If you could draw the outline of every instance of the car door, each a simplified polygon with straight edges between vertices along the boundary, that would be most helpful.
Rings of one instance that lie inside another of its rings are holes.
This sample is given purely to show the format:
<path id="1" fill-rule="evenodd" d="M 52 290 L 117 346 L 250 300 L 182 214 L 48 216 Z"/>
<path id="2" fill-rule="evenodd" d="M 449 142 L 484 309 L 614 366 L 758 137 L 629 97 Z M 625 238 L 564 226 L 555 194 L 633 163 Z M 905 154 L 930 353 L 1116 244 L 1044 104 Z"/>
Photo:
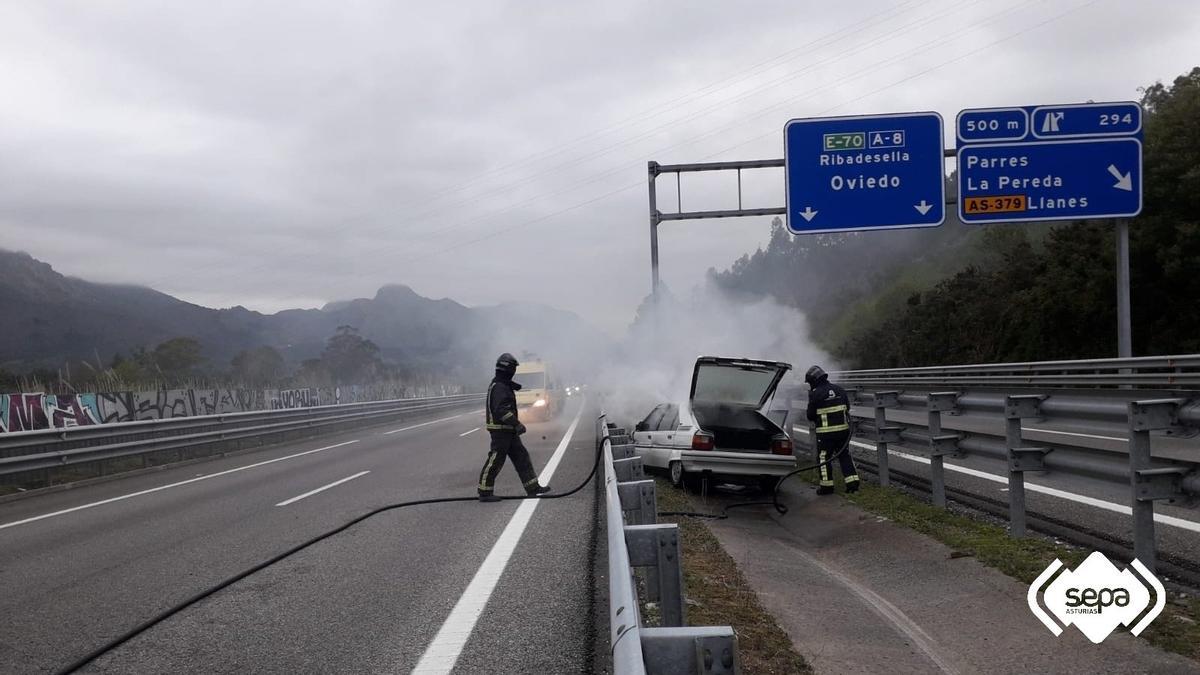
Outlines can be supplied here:
<path id="1" fill-rule="evenodd" d="M 638 423 L 633 436 L 636 453 L 643 458 L 645 464 L 656 466 L 654 454 L 657 430 L 667 408 L 667 404 L 660 404 L 653 409 L 645 419 Z"/>
<path id="2" fill-rule="evenodd" d="M 668 454 L 670 449 L 678 445 L 679 437 L 678 429 L 680 417 L 678 405 L 673 404 L 669 404 L 657 428 L 654 438 L 656 446 L 662 449 Z"/>
<path id="3" fill-rule="evenodd" d="M 647 453 L 648 459 L 646 463 L 650 466 L 661 468 L 666 468 L 669 464 L 672 452 L 672 446 L 675 436 L 679 418 L 677 405 L 665 403 L 662 412 L 650 434 L 651 443 Z"/>

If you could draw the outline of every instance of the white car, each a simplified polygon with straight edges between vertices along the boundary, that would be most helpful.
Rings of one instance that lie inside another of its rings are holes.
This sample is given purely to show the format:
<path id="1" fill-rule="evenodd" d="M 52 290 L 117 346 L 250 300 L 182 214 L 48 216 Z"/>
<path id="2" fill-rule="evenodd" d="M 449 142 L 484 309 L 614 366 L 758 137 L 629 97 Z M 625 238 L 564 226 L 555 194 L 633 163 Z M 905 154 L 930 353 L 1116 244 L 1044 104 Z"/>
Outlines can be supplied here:
<path id="1" fill-rule="evenodd" d="M 779 477 L 791 472 L 796 466 L 792 442 L 784 430 L 785 419 L 773 420 L 767 413 L 766 408 L 784 374 L 792 367 L 788 363 L 704 356 L 696 360 L 688 401 L 679 403 L 663 403 L 655 407 L 645 419 L 637 423 L 633 435 L 635 450 L 647 468 L 667 470 L 673 485 L 695 487 L 705 478 L 712 484 L 721 482 L 756 483 L 765 489 L 772 487 Z"/>

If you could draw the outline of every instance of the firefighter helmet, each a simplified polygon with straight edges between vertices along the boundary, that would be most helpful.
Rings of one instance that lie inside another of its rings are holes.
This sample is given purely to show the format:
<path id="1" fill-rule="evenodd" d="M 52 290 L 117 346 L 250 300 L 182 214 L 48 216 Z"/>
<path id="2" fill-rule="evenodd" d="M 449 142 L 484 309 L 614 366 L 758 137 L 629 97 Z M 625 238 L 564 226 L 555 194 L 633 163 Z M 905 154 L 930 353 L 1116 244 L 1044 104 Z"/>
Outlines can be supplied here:
<path id="1" fill-rule="evenodd" d="M 805 375 L 805 382 L 811 386 L 814 386 L 827 379 L 828 375 L 819 365 L 812 365 L 807 371 Z"/>
<path id="2" fill-rule="evenodd" d="M 503 371 L 510 374 L 515 373 L 516 368 L 519 364 L 516 358 L 509 353 L 505 352 L 498 357 L 495 367 L 497 371 Z"/>

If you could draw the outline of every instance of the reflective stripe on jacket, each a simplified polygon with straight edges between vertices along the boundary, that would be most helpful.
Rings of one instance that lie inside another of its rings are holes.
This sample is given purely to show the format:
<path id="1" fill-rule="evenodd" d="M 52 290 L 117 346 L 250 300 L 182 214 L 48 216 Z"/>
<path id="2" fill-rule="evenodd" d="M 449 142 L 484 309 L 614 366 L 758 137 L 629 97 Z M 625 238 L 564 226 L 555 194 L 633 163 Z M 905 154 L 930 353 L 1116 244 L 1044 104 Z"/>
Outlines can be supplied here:
<path id="1" fill-rule="evenodd" d="M 810 389 L 807 413 L 807 418 L 816 425 L 816 433 L 821 434 L 850 430 L 849 400 L 844 390 L 839 386 L 825 380 Z"/>
<path id="2" fill-rule="evenodd" d="M 816 430 L 817 433 L 830 433 L 840 431 L 844 431 L 849 429 L 848 417 L 848 406 L 843 404 L 821 408 L 817 409 L 818 422 Z"/>

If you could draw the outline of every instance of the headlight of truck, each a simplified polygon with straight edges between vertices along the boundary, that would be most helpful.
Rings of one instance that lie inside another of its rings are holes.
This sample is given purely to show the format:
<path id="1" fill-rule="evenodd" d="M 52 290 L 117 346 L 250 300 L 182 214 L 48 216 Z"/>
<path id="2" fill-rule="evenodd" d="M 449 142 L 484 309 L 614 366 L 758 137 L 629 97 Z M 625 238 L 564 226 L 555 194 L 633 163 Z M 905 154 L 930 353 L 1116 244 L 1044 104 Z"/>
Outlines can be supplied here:
<path id="1" fill-rule="evenodd" d="M 533 407 L 542 407 L 546 406 L 546 402 L 545 399 L 538 399 L 533 403 Z"/>

